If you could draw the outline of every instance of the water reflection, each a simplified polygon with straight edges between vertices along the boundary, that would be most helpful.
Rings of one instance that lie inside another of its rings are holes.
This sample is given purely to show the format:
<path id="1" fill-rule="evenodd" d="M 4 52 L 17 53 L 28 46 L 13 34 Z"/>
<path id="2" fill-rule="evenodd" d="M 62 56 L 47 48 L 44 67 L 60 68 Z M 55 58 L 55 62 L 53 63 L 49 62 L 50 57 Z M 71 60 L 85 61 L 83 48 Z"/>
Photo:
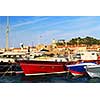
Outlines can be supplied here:
<path id="1" fill-rule="evenodd" d="M 70 77 L 72 76 L 69 77 L 65 75 L 53 75 L 39 76 L 27 76 L 27 77 L 23 75 L 25 74 L 19 74 L 21 75 L 18 75 L 14 76 L 16 75 L 12 76 L 6 76 L 0 77 L 0 83 L 100 83 L 100 78 L 96 78 L 84 77 L 86 76 L 82 77 Z"/>

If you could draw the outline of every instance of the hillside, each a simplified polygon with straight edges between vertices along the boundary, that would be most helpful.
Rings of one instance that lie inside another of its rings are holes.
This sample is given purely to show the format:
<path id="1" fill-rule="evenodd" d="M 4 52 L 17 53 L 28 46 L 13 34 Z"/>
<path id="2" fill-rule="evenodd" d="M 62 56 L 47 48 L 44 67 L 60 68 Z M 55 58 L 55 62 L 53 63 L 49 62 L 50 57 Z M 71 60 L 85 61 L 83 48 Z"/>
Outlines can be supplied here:
<path id="1" fill-rule="evenodd" d="M 71 45 L 82 45 L 80 44 L 91 45 L 89 46 L 96 44 L 94 45 L 99 45 L 100 44 L 100 40 L 97 39 L 92 37 L 86 36 L 88 37 L 83 38 L 79 37 L 77 38 L 73 38 L 66 44 Z"/>

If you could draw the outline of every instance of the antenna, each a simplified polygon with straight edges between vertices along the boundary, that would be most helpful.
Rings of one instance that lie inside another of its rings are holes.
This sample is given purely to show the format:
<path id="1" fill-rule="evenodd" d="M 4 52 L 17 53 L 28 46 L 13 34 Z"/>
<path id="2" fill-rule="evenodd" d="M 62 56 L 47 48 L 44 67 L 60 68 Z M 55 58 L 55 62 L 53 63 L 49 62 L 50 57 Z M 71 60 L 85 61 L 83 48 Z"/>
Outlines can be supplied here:
<path id="1" fill-rule="evenodd" d="M 6 50 L 8 51 L 9 46 L 8 45 L 8 39 L 9 27 L 9 16 L 7 16 L 7 20 L 6 33 Z"/>

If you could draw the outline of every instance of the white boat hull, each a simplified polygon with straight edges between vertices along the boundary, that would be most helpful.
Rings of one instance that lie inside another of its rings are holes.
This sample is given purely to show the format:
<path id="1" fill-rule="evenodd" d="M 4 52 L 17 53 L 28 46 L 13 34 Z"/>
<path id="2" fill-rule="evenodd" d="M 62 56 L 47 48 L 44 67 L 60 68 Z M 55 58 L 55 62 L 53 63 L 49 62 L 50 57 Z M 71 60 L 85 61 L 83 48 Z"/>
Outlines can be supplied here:
<path id="1" fill-rule="evenodd" d="M 90 68 L 87 68 L 87 73 L 88 73 L 90 77 L 95 78 L 96 77 L 100 78 L 100 66 L 96 67 Z"/>

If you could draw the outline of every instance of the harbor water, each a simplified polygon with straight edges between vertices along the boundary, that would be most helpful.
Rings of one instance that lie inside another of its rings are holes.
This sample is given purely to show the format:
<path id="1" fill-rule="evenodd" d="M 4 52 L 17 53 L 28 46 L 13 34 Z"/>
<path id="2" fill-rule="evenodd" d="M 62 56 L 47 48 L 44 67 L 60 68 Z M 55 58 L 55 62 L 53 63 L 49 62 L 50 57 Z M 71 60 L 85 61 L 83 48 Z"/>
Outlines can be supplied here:
<path id="1" fill-rule="evenodd" d="M 6 75 L 8 76 L 4 75 L 6 76 L 0 76 L 0 83 L 100 83 L 100 79 L 98 78 L 83 77 L 78 77 L 66 76 L 65 74 L 63 75 L 51 75 L 37 76 L 26 76 L 23 74 L 19 74 L 17 75 L 11 75 L 13 76 L 9 75 L 10 76 Z"/>

